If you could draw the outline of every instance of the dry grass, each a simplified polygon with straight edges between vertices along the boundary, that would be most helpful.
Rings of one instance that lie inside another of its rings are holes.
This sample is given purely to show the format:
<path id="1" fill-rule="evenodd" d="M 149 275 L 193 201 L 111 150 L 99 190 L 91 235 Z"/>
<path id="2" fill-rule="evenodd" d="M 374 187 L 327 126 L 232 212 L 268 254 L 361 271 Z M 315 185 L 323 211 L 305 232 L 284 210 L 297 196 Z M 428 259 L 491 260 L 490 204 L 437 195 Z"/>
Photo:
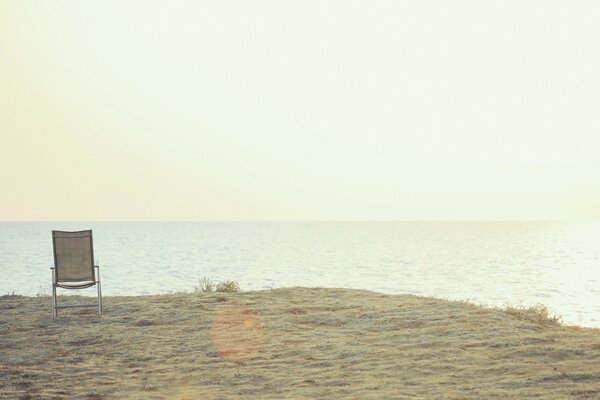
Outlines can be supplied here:
<path id="1" fill-rule="evenodd" d="M 199 282 L 198 286 L 195 286 L 194 291 L 202 293 L 219 292 L 224 292 L 228 293 L 239 292 L 240 290 L 239 284 L 237 282 L 229 280 L 222 281 L 215 284 L 210 278 L 203 277 Z"/>
<path id="2" fill-rule="evenodd" d="M 542 304 L 530 307 L 515 307 L 507 304 L 503 310 L 510 315 L 511 315 L 520 320 L 527 321 L 543 326 L 554 326 L 561 325 L 562 321 L 560 316 L 551 314 L 546 306 Z"/>
<path id="3" fill-rule="evenodd" d="M 105 315 L 99 319 L 91 310 L 66 309 L 58 320 L 52 321 L 48 298 L 7 296 L 0 297 L 0 399 L 124 399 L 226 399 L 233 398 L 312 399 L 316 398 L 339 399 L 600 399 L 600 330 L 559 325 L 540 308 L 528 310 L 482 308 L 468 303 L 410 296 L 394 296 L 356 290 L 292 288 L 255 292 L 207 292 L 203 295 L 179 293 L 158 296 L 105 298 Z"/>
<path id="4" fill-rule="evenodd" d="M 215 291 L 218 292 L 226 292 L 230 293 L 235 292 L 239 292 L 240 288 L 238 283 L 234 281 L 233 281 L 228 280 L 217 283 Z"/>
<path id="5" fill-rule="evenodd" d="M 215 287 L 215 285 L 210 278 L 204 277 L 199 280 L 198 286 L 195 286 L 194 290 L 196 291 L 194 292 L 213 292 Z"/>
<path id="6" fill-rule="evenodd" d="M 0 296 L 0 300 L 9 299 L 17 298 L 19 297 L 23 297 L 20 295 L 14 293 L 16 292 L 12 291 L 11 293 L 8 293 Z"/>

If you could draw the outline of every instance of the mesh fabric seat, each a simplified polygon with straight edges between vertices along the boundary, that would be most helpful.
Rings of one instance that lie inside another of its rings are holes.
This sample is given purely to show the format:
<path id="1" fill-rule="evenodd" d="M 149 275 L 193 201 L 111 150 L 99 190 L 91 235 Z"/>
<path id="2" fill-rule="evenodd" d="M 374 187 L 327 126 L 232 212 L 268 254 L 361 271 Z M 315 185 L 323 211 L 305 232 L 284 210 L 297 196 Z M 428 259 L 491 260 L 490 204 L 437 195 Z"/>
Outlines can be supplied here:
<path id="1" fill-rule="evenodd" d="M 102 306 L 101 287 L 99 273 L 99 266 L 94 265 L 93 242 L 91 230 L 72 232 L 58 231 L 52 230 L 54 257 L 54 267 L 52 267 L 52 307 L 53 319 L 58 315 L 58 309 L 76 307 L 97 307 L 98 311 L 98 315 L 102 315 Z M 57 288 L 70 289 L 81 289 L 88 288 L 95 285 L 97 286 L 97 304 L 59 305 L 57 297 Z"/>

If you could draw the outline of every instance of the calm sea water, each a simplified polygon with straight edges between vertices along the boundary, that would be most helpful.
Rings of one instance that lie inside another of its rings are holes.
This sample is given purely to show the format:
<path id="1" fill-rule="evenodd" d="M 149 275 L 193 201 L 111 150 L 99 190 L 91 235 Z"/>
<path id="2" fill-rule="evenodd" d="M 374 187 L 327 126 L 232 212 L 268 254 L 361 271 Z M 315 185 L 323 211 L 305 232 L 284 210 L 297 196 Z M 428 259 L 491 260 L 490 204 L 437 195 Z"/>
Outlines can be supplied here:
<path id="1" fill-rule="evenodd" d="M 488 305 L 530 305 L 542 303 L 561 316 L 566 323 L 600 327 L 600 224 L 586 223 L 519 222 L 356 222 L 224 223 L 93 222 L 87 223 L 37 222 L 33 223 L 0 223 L 0 294 L 13 293 L 31 295 L 50 292 L 52 254 L 51 229 L 68 230 L 94 229 L 95 256 L 100 259 L 103 294 L 108 295 L 144 295 L 177 291 L 190 291 L 204 275 L 218 281 L 228 279 L 238 281 L 243 290 L 297 286 L 346 287 L 393 293 L 407 293 L 453 299 L 464 299 Z M 80 291 L 92 295 L 94 288 Z"/>

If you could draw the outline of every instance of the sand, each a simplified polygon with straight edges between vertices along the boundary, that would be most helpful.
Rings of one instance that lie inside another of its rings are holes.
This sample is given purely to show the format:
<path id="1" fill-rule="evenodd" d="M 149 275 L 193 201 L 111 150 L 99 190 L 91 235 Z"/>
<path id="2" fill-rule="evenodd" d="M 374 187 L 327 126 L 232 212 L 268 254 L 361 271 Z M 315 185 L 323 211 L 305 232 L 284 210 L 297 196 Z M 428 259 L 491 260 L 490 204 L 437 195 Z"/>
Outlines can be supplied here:
<path id="1" fill-rule="evenodd" d="M 0 399 L 123 399 L 227 399 L 231 398 L 318 399 L 511 399 L 600 399 L 600 330 L 557 325 L 533 314 L 511 314 L 466 303 L 404 295 L 386 295 L 360 290 L 290 288 L 269 291 L 230 293 L 184 293 L 138 297 L 104 297 L 105 314 L 98 318 L 92 309 L 68 309 L 54 322 L 51 317 L 49 297 L 0 296 Z"/>

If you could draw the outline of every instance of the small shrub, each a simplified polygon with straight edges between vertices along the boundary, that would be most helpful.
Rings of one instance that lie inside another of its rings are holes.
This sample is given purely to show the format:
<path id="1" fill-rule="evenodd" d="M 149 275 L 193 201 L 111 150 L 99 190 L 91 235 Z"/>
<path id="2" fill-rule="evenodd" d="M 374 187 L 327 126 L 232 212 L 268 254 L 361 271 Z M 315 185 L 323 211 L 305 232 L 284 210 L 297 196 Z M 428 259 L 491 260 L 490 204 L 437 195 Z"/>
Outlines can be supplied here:
<path id="1" fill-rule="evenodd" d="M 560 316 L 556 315 L 551 315 L 547 307 L 542 304 L 537 304 L 537 305 L 525 308 L 526 307 L 516 307 L 508 305 L 505 306 L 504 311 L 520 320 L 531 322 L 543 326 L 556 326 L 561 324 L 562 320 Z"/>
<path id="2" fill-rule="evenodd" d="M 238 282 L 226 280 L 228 281 L 219 282 L 216 286 L 216 291 L 219 292 L 240 292 L 240 288 Z"/>
<path id="3" fill-rule="evenodd" d="M 239 292 L 240 288 L 238 283 L 234 281 L 228 280 L 216 283 L 216 284 L 209 278 L 203 277 L 199 282 L 198 286 L 195 286 L 195 292 Z"/>
<path id="4" fill-rule="evenodd" d="M 203 277 L 203 278 L 199 280 L 199 282 L 198 286 L 195 286 L 195 292 L 210 292 L 214 291 L 215 286 L 211 279 L 206 277 Z"/>

